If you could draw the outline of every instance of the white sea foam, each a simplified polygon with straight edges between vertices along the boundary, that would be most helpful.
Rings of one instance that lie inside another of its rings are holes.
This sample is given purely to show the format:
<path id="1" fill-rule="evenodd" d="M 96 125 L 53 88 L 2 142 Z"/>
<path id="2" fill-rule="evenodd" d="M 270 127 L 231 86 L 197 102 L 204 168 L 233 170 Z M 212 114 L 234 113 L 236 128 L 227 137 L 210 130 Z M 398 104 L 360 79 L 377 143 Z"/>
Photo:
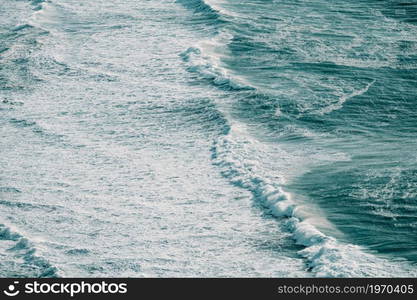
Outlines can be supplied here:
<path id="1" fill-rule="evenodd" d="M 297 199 L 293 199 L 291 194 L 283 190 L 279 183 L 273 181 L 262 175 L 262 170 L 255 168 L 253 163 L 249 168 L 247 164 L 247 154 L 259 153 L 260 149 L 249 149 L 259 146 L 258 142 L 250 136 L 243 125 L 238 123 L 233 123 L 228 134 L 217 141 L 213 149 L 214 164 L 220 168 L 222 174 L 234 184 L 251 191 L 256 199 L 273 215 L 281 219 L 286 219 L 287 227 L 296 243 L 306 247 L 298 253 L 306 259 L 311 270 L 319 277 L 358 277 L 363 276 L 380 277 L 393 276 L 416 276 L 417 272 L 408 262 L 402 261 L 393 262 L 371 253 L 362 247 L 338 241 L 336 238 L 326 235 L 310 222 L 309 217 L 304 213 L 300 211 L 301 206 Z"/>
<path id="2" fill-rule="evenodd" d="M 241 77 L 231 73 L 228 69 L 223 66 L 222 60 L 223 56 L 227 56 L 228 52 L 227 46 L 231 41 L 233 37 L 231 34 L 226 31 L 222 31 L 211 39 L 202 41 L 193 47 L 189 48 L 181 54 L 182 59 L 189 63 L 188 70 L 199 74 L 203 77 L 211 81 L 214 85 L 228 89 L 237 90 L 254 89 L 250 84 Z"/>

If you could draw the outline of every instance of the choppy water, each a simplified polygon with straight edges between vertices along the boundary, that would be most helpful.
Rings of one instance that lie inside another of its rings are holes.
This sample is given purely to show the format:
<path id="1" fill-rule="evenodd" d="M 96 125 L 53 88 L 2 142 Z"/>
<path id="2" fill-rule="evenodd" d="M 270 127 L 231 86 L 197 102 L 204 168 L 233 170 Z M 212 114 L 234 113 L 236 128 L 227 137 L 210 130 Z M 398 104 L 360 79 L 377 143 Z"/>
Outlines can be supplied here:
<path id="1" fill-rule="evenodd" d="M 417 276 L 417 246 L 417 5 L 412 2 L 367 0 L 333 1 L 224 0 L 58 1 L 0 0 L 0 121 L 1 125 L 0 164 L 0 275 L 5 276 L 189 276 L 300 277 L 323 276 Z"/>

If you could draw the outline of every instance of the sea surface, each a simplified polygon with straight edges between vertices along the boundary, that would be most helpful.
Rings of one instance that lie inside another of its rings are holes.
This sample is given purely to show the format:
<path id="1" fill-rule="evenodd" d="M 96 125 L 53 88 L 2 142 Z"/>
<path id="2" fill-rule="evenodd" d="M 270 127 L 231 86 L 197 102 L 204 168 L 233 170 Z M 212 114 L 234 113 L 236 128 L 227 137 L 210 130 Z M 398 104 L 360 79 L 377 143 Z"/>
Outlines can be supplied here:
<path id="1" fill-rule="evenodd" d="M 0 0 L 0 277 L 390 277 L 417 276 L 417 2 L 397 0 L 111 0 Z"/>

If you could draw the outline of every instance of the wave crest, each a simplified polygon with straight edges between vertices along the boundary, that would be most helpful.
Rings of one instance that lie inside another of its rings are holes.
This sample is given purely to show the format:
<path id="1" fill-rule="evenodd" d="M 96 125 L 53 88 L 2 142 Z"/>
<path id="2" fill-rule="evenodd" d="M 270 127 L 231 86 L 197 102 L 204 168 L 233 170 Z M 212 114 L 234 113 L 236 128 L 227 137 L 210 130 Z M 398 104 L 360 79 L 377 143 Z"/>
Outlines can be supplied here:
<path id="1" fill-rule="evenodd" d="M 209 19 L 223 20 L 222 19 L 222 15 L 220 11 L 212 6 L 207 1 L 203 0 L 177 0 L 177 3 L 179 3 L 188 9 L 192 10 L 196 13 L 202 15 L 203 15 Z"/>
<path id="2" fill-rule="evenodd" d="M 278 218 L 285 218 L 285 224 L 296 244 L 306 247 L 297 253 L 307 260 L 308 268 L 319 277 L 385 277 L 394 275 L 399 276 L 417 276 L 417 271 L 406 261 L 391 261 L 370 253 L 364 248 L 354 245 L 345 243 L 323 233 L 310 222 L 308 218 L 304 217 L 297 202 L 293 200 L 291 194 L 283 190 L 279 182 L 272 181 L 264 176 L 257 169 L 257 161 L 250 158 L 252 153 L 259 153 L 258 149 L 254 150 L 257 142 L 248 135 L 245 130 L 237 125 L 231 125 L 227 134 L 217 140 L 212 148 L 213 156 L 213 163 L 220 168 L 221 174 L 234 184 L 251 191 L 257 201 L 274 216 Z"/>
<path id="3" fill-rule="evenodd" d="M 7 265 L 2 270 L 8 270 L 9 273 L 4 275 L 7 277 L 19 277 L 24 276 L 49 278 L 52 277 L 58 277 L 58 272 L 57 268 L 53 266 L 44 258 L 36 254 L 37 250 L 29 240 L 20 234 L 8 227 L 0 223 L 0 245 L 1 251 L 2 261 L 0 265 Z M 23 264 L 17 264 L 14 262 L 23 260 Z"/>

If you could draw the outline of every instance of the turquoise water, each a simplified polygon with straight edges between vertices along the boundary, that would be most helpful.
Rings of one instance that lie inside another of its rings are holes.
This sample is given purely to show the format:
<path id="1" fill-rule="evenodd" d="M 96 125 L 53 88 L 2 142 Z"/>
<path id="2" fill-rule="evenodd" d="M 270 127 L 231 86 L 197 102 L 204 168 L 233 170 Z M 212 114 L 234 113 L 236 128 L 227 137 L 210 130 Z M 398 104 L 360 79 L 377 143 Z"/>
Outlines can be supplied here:
<path id="1" fill-rule="evenodd" d="M 188 0 L 150 1 L 18 1 L 0 0 L 0 72 L 1 172 L 0 183 L 0 274 L 4 276 L 203 276 L 284 277 L 417 276 L 417 178 L 417 4 L 399 1 L 277 1 Z"/>

